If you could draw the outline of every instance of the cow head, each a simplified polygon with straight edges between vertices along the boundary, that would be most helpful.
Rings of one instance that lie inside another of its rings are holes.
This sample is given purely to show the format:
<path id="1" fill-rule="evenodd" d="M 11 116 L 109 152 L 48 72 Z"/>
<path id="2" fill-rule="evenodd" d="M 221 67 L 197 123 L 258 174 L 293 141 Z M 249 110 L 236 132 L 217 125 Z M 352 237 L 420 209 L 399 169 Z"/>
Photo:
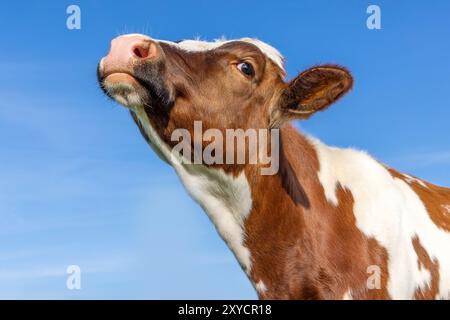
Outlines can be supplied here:
<path id="1" fill-rule="evenodd" d="M 321 65 L 308 69 L 289 82 L 284 81 L 283 59 L 276 49 L 258 40 L 245 38 L 240 40 L 208 42 L 189 40 L 174 42 L 156 40 L 140 34 L 122 35 L 112 40 L 110 52 L 101 60 L 98 69 L 99 82 L 105 93 L 134 112 L 139 108 L 144 108 L 154 130 L 161 140 L 172 146 L 171 135 L 176 128 L 183 128 L 192 131 L 194 121 L 201 121 L 204 129 L 213 128 L 220 130 L 231 129 L 265 128 L 269 129 L 279 127 L 291 119 L 306 119 L 317 111 L 325 109 L 350 89 L 352 85 L 352 77 L 346 69 L 333 65 Z"/>

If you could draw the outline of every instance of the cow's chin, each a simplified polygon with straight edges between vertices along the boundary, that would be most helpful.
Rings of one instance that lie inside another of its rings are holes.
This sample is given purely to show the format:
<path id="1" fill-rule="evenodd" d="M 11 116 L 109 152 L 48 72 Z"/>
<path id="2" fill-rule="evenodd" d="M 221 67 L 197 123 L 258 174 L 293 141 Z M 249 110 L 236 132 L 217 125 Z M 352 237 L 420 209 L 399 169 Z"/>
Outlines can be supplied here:
<path id="1" fill-rule="evenodd" d="M 107 94 L 119 103 L 129 108 L 133 108 L 144 105 L 146 99 L 146 95 L 144 87 L 140 84 L 138 80 L 131 75 L 127 73 L 117 72 L 118 73 L 113 73 L 104 78 L 103 83 L 103 87 Z"/>

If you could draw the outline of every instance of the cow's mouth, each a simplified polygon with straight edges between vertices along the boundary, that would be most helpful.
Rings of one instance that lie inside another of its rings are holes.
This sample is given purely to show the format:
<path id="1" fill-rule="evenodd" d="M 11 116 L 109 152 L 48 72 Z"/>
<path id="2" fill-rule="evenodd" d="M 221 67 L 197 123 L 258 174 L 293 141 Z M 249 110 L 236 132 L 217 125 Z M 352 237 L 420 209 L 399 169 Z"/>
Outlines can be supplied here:
<path id="1" fill-rule="evenodd" d="M 97 75 L 100 86 L 106 95 L 118 102 L 126 107 L 133 108 L 140 106 L 144 106 L 161 107 L 166 110 L 172 105 L 173 99 L 165 82 L 155 69 L 159 69 L 158 67 L 150 65 L 145 65 L 141 66 L 136 66 L 133 73 L 125 70 L 110 71 L 107 73 L 102 73 L 99 65 Z"/>
<path id="2" fill-rule="evenodd" d="M 148 104 L 148 97 L 144 85 L 134 76 L 130 73 L 125 71 L 115 71 L 102 75 L 100 71 L 98 73 L 98 80 L 102 89 L 106 95 L 125 106 L 131 108 Z"/>

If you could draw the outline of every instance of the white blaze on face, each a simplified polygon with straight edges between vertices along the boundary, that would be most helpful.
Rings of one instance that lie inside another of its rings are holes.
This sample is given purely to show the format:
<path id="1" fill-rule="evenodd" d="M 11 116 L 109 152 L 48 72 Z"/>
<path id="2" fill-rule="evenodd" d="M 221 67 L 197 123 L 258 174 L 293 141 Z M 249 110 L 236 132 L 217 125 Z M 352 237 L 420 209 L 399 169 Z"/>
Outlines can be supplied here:
<path id="1" fill-rule="evenodd" d="M 353 210 L 356 220 L 357 227 L 368 237 L 374 238 L 388 251 L 388 289 L 390 296 L 394 299 L 411 299 L 418 288 L 426 288 L 430 283 L 430 272 L 418 266 L 419 259 L 411 241 L 417 236 L 421 244 L 432 260 L 437 260 L 439 264 L 440 281 L 439 286 L 439 297 L 448 298 L 450 291 L 450 233 L 438 228 L 431 219 L 423 203 L 418 196 L 407 183 L 400 179 L 392 177 L 388 170 L 364 152 L 348 149 L 342 149 L 326 146 L 317 140 L 310 138 L 317 152 L 320 164 L 319 179 L 324 189 L 325 195 L 329 202 L 337 206 L 339 201 L 336 195 L 336 189 L 338 184 L 351 192 L 354 199 L 354 206 Z"/>
<path id="2" fill-rule="evenodd" d="M 259 48 L 262 52 L 264 54 L 282 70 L 284 71 L 283 63 L 284 59 L 278 50 L 266 43 L 257 39 L 249 38 L 242 38 L 240 39 L 230 40 L 218 39 L 212 42 L 197 40 L 184 40 L 177 43 L 169 41 L 163 40 L 156 40 L 159 42 L 165 43 L 179 48 L 186 51 L 190 52 L 194 52 L 209 51 L 218 48 L 224 44 L 236 41 L 240 41 L 252 44 Z"/>
<path id="3" fill-rule="evenodd" d="M 169 163 L 175 170 L 187 191 L 191 196 L 205 211 L 216 227 L 219 233 L 232 251 L 246 273 L 249 274 L 251 269 L 250 251 L 244 245 L 244 223 L 252 208 L 252 200 L 250 187 L 244 172 L 236 177 L 227 174 L 221 169 L 214 169 L 199 165 L 186 164 L 180 157 L 176 157 L 162 140 L 152 126 L 143 107 L 135 107 L 133 110 L 137 116 L 150 140 L 149 143 L 162 159 Z"/>

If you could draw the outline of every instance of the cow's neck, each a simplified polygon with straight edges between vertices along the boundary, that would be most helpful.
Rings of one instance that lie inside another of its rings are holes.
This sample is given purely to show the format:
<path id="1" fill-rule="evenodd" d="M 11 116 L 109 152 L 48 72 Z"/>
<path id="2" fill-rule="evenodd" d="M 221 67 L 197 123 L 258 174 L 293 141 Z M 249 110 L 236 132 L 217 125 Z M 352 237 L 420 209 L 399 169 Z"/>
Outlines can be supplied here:
<path id="1" fill-rule="evenodd" d="M 283 250 L 287 247 L 294 247 L 296 242 L 302 243 L 303 249 L 308 241 L 311 233 L 304 219 L 304 214 L 309 212 L 314 198 L 323 193 L 317 175 L 319 165 L 315 151 L 310 142 L 290 125 L 281 129 L 280 168 L 276 175 L 261 175 L 258 167 L 250 164 L 238 174 L 230 174 L 221 169 L 211 168 L 201 165 L 182 164 L 179 160 L 173 157 L 167 145 L 160 139 L 143 108 L 137 108 L 132 114 L 142 133 L 148 142 L 163 160 L 167 161 L 175 170 L 189 194 L 196 200 L 205 211 L 222 237 L 234 254 L 243 269 L 250 278 L 261 297 L 282 297 L 276 290 L 287 292 L 285 288 L 280 287 L 289 273 L 274 268 L 283 266 L 278 259 L 286 260 Z M 306 251 L 312 252 L 312 247 Z"/>
<path id="2" fill-rule="evenodd" d="M 131 114 L 139 127 L 143 135 L 149 144 L 162 159 L 167 162 L 173 167 L 190 196 L 202 207 L 216 227 L 219 233 L 237 258 L 244 271 L 249 275 L 251 271 L 250 251 L 244 246 L 245 230 L 245 222 L 252 208 L 252 198 L 250 186 L 244 171 L 236 175 L 228 174 L 223 169 L 212 168 L 202 165 L 195 165 L 183 163 L 181 158 L 172 153 L 170 149 L 167 145 L 161 138 L 154 127 L 146 110 L 142 107 L 136 107 Z"/>
<path id="3" fill-rule="evenodd" d="M 306 275 L 309 271 L 309 264 L 313 264 L 315 259 L 315 247 L 316 241 L 313 228 L 308 219 L 304 219 L 304 214 L 321 214 L 311 208 L 320 202 L 318 198 L 323 197 L 323 190 L 318 179 L 319 164 L 317 158 L 316 152 L 309 140 L 290 125 L 281 129 L 280 165 L 278 173 L 272 176 L 261 176 L 249 169 L 247 174 L 252 192 L 252 209 L 245 225 L 246 240 L 245 245 L 250 252 L 252 265 L 250 276 L 258 292 L 261 297 L 275 297 L 279 298 L 292 293 L 287 288 L 290 284 L 285 281 L 290 275 L 289 268 L 297 268 L 297 266 L 289 266 L 283 262 L 287 261 L 295 261 L 299 263 L 305 263 L 301 267 Z M 301 248 L 302 252 L 297 252 L 291 248 Z M 310 255 L 307 259 L 306 254 Z"/>
<path id="4" fill-rule="evenodd" d="M 274 175 L 261 175 L 260 166 L 247 165 L 243 171 L 231 174 L 221 169 L 211 168 L 201 165 L 181 165 L 177 163 L 172 164 L 189 194 L 202 206 L 223 239 L 227 244 L 250 279 L 261 297 L 282 297 L 276 290 L 288 294 L 289 290 L 280 285 L 290 276 L 282 270 L 271 274 L 275 269 L 275 264 L 280 268 L 288 267 L 281 264 L 280 258 L 284 261 L 300 261 L 294 258 L 287 259 L 277 251 L 297 246 L 294 242 L 301 243 L 301 247 L 312 253 L 314 246 L 307 245 L 307 241 L 317 241 L 317 239 L 307 239 L 315 236 L 311 226 L 305 222 L 304 215 L 311 212 L 312 203 L 318 202 L 316 198 L 324 194 L 318 179 L 319 166 L 316 154 L 311 142 L 290 125 L 281 130 L 280 158 L 279 171 Z M 313 263 L 313 255 L 307 258 L 308 263 Z M 320 202 L 326 202 L 323 198 Z"/>

